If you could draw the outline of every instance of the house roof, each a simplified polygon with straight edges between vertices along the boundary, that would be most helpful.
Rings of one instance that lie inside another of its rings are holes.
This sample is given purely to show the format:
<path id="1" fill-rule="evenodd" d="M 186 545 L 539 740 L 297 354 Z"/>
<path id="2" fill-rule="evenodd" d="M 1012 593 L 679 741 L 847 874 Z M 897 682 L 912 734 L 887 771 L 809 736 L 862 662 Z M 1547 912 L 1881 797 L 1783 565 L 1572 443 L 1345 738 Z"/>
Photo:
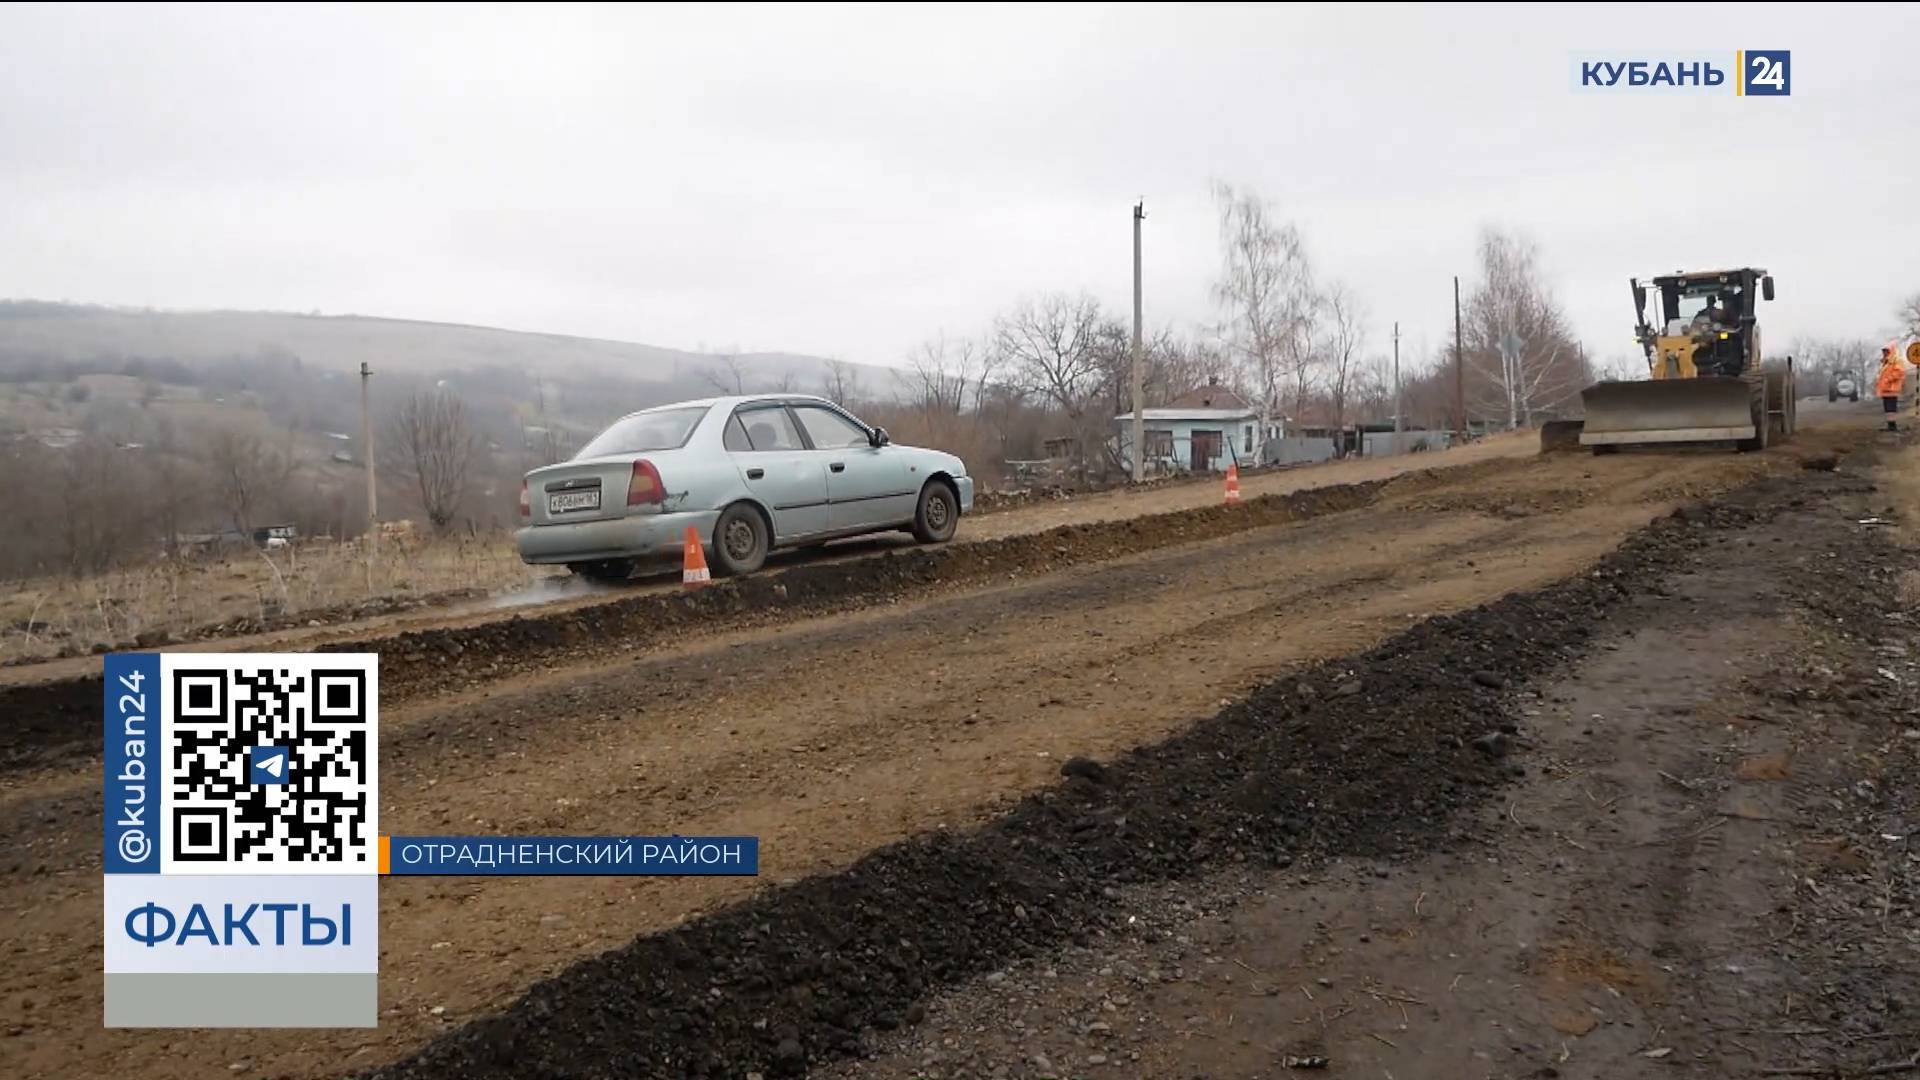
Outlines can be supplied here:
<path id="1" fill-rule="evenodd" d="M 1143 420 L 1151 421 L 1211 420 L 1215 421 L 1257 419 L 1257 411 L 1248 406 L 1236 408 L 1159 407 L 1143 409 Z M 1131 422 L 1134 415 L 1130 412 L 1114 417 L 1117 422 Z"/>
<path id="2" fill-rule="evenodd" d="M 1239 410 L 1235 415 L 1251 410 L 1252 406 L 1242 397 L 1227 387 L 1216 384 L 1209 384 L 1189 391 L 1166 404 L 1165 409 Z"/>

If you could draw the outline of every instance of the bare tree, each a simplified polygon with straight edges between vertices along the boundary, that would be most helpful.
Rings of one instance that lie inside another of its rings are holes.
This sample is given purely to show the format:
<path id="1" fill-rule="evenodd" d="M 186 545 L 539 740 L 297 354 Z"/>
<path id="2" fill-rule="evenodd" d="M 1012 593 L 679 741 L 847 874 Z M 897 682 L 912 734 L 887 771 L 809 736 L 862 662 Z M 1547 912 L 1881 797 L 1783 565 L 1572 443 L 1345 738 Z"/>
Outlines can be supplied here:
<path id="1" fill-rule="evenodd" d="M 254 433 L 224 427 L 216 432 L 208 440 L 207 453 L 215 493 L 226 519 L 243 535 L 251 536 L 261 511 L 277 496 L 278 488 L 292 473 L 291 457 L 267 445 Z"/>
<path id="2" fill-rule="evenodd" d="M 147 484 L 154 503 L 156 523 L 161 531 L 165 549 L 170 553 L 176 550 L 183 524 L 200 513 L 203 483 L 201 472 L 178 453 L 170 438 L 164 438 L 153 446 L 147 457 Z"/>
<path id="3" fill-rule="evenodd" d="M 1286 381 L 1294 382 L 1297 409 L 1309 379 L 1307 368 L 1313 356 L 1307 323 L 1313 307 L 1312 275 L 1299 231 L 1291 223 L 1276 221 L 1268 203 L 1255 194 L 1217 181 L 1213 190 L 1219 209 L 1219 230 L 1223 256 L 1221 275 L 1213 289 L 1214 297 L 1228 318 L 1224 334 L 1243 364 L 1260 400 L 1263 426 L 1268 422 Z"/>
<path id="4" fill-rule="evenodd" d="M 822 396 L 843 406 L 851 404 L 858 395 L 858 371 L 855 366 L 842 360 L 829 358 L 825 362 L 826 373 L 823 380 Z"/>
<path id="5" fill-rule="evenodd" d="M 477 443 L 462 400 L 450 392 L 438 391 L 413 394 L 398 407 L 389 423 L 385 443 L 386 468 L 415 486 L 420 500 L 432 526 L 444 532 L 451 523 L 465 493 L 468 473 Z"/>
<path id="6" fill-rule="evenodd" d="M 45 478 L 53 474 L 54 464 L 49 451 L 35 440 L 23 438 L 0 438 L 0 501 L 17 520 L 53 521 L 57 501 L 65 493 L 56 493 Z M 52 529 L 14 529 L 5 545 L 0 545 L 0 577 L 22 577 L 52 568 L 60 559 Z"/>
<path id="7" fill-rule="evenodd" d="M 721 394 L 734 395 L 744 394 L 746 368 L 736 355 L 726 354 L 719 357 L 701 372 L 701 377 Z"/>
<path id="8" fill-rule="evenodd" d="M 992 386 L 1001 379 L 1007 359 L 992 340 L 967 339 L 958 356 L 958 371 L 969 380 L 971 396 L 969 406 L 977 412 L 984 408 Z"/>
<path id="9" fill-rule="evenodd" d="M 1366 356 L 1354 369 L 1349 378 L 1348 397 L 1357 416 L 1368 421 L 1389 421 L 1395 408 L 1393 364 L 1390 355 L 1383 353 L 1374 353 Z"/>
<path id="10" fill-rule="evenodd" d="M 1119 317 L 1101 317 L 1094 338 L 1094 348 L 1100 368 L 1098 395 L 1099 413 L 1107 422 L 1123 412 L 1131 412 L 1132 399 L 1130 386 L 1132 362 L 1131 331 L 1129 324 Z M 1143 375 L 1163 359 L 1155 353 L 1155 346 L 1162 343 L 1146 337 L 1142 344 Z"/>
<path id="11" fill-rule="evenodd" d="M 1813 338 L 1802 336 L 1790 343 L 1786 354 L 1794 357 L 1803 385 L 1812 386 L 1824 383 L 1835 371 L 1850 371 L 1858 378 L 1871 379 L 1879 349 L 1872 341 L 1865 339 L 1835 339 Z"/>
<path id="12" fill-rule="evenodd" d="M 1909 337 L 1920 339 L 1920 292 L 1916 292 L 1904 300 L 1897 311 L 1897 316 L 1903 325 L 1906 333 Z"/>
<path id="13" fill-rule="evenodd" d="M 1147 380 L 1149 400 L 1170 400 L 1210 382 L 1233 386 L 1251 401 L 1257 399 L 1260 394 L 1248 390 L 1241 372 L 1236 370 L 1231 347 L 1222 342 L 1199 339 L 1183 340 L 1166 329 L 1156 339 L 1155 346 L 1148 350 Z M 1155 366 L 1156 351 L 1161 362 Z"/>
<path id="14" fill-rule="evenodd" d="M 1024 302 L 995 322 L 996 345 L 1012 369 L 1013 376 L 1064 411 L 1077 414 L 1097 387 L 1101 373 L 1095 340 L 1101 326 L 1098 302 L 1086 295 L 1051 294 Z"/>
<path id="15" fill-rule="evenodd" d="M 1621 352 L 1612 353 L 1595 365 L 1595 378 L 1613 381 L 1631 381 L 1644 378 L 1647 371 L 1647 364 L 1644 354 L 1632 354 Z"/>
<path id="16" fill-rule="evenodd" d="M 909 356 L 908 361 L 912 382 L 910 391 L 919 407 L 937 412 L 957 414 L 963 410 L 967 386 L 966 374 L 959 370 L 948 339 L 943 331 L 938 337 L 924 342 Z"/>
<path id="17" fill-rule="evenodd" d="M 576 441 L 570 432 L 562 428 L 546 427 L 541 430 L 540 436 L 535 445 L 535 451 L 538 457 L 536 467 L 555 463 L 569 459 L 577 451 Z"/>
<path id="18" fill-rule="evenodd" d="M 1306 291 L 1294 299 L 1290 335 L 1283 340 L 1280 368 L 1286 389 L 1289 412 L 1297 419 L 1305 415 L 1309 402 L 1320 391 L 1326 352 L 1325 338 L 1327 333 L 1324 298 L 1309 282 Z"/>
<path id="19" fill-rule="evenodd" d="M 144 541 L 146 494 L 131 478 L 127 452 L 117 449 L 112 441 L 95 436 L 83 439 L 55 455 L 56 466 L 58 511 L 51 524 L 57 529 L 67 570 L 77 576 L 106 569 L 129 551 L 133 542 Z"/>
<path id="20" fill-rule="evenodd" d="M 1210 377 L 1227 386 L 1235 382 L 1231 361 L 1223 349 L 1210 344 L 1187 341 L 1168 326 L 1145 335 L 1142 344 L 1143 389 L 1147 403 L 1165 402 L 1206 383 Z M 1118 318 L 1104 320 L 1098 339 L 1103 368 L 1105 414 L 1111 417 L 1132 412 L 1131 372 L 1132 360 L 1130 327 Z"/>
<path id="21" fill-rule="evenodd" d="M 1348 285 L 1337 281 L 1325 291 L 1323 307 L 1326 315 L 1325 363 L 1328 397 L 1335 429 L 1344 429 L 1349 399 L 1358 370 L 1359 358 L 1365 339 L 1363 308 Z"/>
<path id="22" fill-rule="evenodd" d="M 1480 251 L 1481 279 L 1467 301 L 1466 360 L 1475 373 L 1476 404 L 1481 412 L 1505 412 L 1509 428 L 1532 424 L 1534 412 L 1558 408 L 1573 399 L 1590 380 L 1584 357 L 1573 341 L 1568 322 L 1540 277 L 1537 244 L 1520 234 L 1489 229 L 1482 233 Z"/>
<path id="23" fill-rule="evenodd" d="M 993 377 L 1000 359 L 989 344 L 973 338 L 951 339 L 943 332 L 936 337 L 922 343 L 908 358 L 909 392 L 917 398 L 916 404 L 923 408 L 958 415 L 970 407 L 977 409 L 983 397 L 986 383 Z"/>
<path id="24" fill-rule="evenodd" d="M 1090 417 L 1088 408 L 1101 387 L 1103 371 L 1097 341 L 1101 323 L 1099 305 L 1093 298 L 1055 293 L 1025 301 L 995 321 L 995 348 L 1008 367 L 1010 377 L 1063 413 L 1079 445 L 1083 464 L 1093 465 L 1095 444 L 1103 445 L 1106 425 L 1103 418 Z"/>

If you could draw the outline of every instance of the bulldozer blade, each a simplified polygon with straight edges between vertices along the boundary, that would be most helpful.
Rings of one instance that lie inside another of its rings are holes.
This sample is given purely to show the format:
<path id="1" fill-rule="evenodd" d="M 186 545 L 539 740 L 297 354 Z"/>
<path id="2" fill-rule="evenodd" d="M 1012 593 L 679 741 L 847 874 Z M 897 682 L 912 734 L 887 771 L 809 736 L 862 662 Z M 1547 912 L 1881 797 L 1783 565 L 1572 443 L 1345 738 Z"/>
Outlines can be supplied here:
<path id="1" fill-rule="evenodd" d="M 1582 392 L 1585 420 L 1579 440 L 1583 446 L 1606 446 L 1750 440 L 1757 436 L 1753 413 L 1754 390 L 1751 384 L 1740 378 L 1702 377 L 1698 378 L 1599 383 Z"/>
<path id="2" fill-rule="evenodd" d="M 1541 449 L 1543 453 L 1571 449 L 1577 449 L 1580 445 L 1580 436 L 1584 427 L 1584 422 L 1579 420 L 1555 420 L 1544 423 L 1541 428 Z"/>

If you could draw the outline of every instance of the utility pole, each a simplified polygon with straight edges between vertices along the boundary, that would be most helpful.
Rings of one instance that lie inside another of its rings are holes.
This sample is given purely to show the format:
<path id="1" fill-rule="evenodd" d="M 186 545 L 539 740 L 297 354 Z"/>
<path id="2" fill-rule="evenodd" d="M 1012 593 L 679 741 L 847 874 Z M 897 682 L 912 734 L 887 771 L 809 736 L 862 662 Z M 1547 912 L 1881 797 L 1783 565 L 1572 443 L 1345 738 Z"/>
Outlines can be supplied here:
<path id="1" fill-rule="evenodd" d="M 1463 354 L 1459 279 L 1457 275 L 1453 278 L 1456 333 L 1455 368 L 1455 409 L 1458 430 L 1464 443 L 1468 436 L 1466 411 L 1464 401 Z"/>
<path id="2" fill-rule="evenodd" d="M 1142 341 L 1143 326 L 1142 305 L 1142 224 L 1145 216 L 1143 199 L 1133 209 L 1133 305 L 1134 309 L 1131 384 L 1133 403 L 1133 417 L 1131 425 L 1132 457 L 1132 478 L 1135 483 L 1144 481 L 1144 363 Z"/>
<path id="3" fill-rule="evenodd" d="M 374 570 L 378 539 L 376 496 L 376 485 L 369 387 L 371 372 L 368 363 L 364 361 L 360 365 L 362 420 L 362 451 L 364 459 L 367 493 L 367 576 L 369 592 L 374 588 Z"/>
<path id="4" fill-rule="evenodd" d="M 1393 327 L 1393 373 L 1394 395 L 1394 430 L 1397 436 L 1403 431 L 1403 401 L 1400 375 L 1399 352 L 1400 331 L 1396 320 Z M 1398 439 L 1396 439 L 1395 451 L 1399 452 Z"/>

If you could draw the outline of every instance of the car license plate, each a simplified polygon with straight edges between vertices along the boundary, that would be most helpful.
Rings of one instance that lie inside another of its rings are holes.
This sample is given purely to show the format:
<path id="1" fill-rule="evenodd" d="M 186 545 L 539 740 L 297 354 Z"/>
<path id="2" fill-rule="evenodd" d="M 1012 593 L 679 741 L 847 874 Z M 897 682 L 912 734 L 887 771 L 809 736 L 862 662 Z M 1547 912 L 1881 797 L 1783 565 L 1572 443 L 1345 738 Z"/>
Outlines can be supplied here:
<path id="1" fill-rule="evenodd" d="M 554 514 L 586 510 L 596 510 L 600 508 L 601 494 L 599 488 L 586 490 L 552 493 L 548 495 L 549 512 Z"/>

